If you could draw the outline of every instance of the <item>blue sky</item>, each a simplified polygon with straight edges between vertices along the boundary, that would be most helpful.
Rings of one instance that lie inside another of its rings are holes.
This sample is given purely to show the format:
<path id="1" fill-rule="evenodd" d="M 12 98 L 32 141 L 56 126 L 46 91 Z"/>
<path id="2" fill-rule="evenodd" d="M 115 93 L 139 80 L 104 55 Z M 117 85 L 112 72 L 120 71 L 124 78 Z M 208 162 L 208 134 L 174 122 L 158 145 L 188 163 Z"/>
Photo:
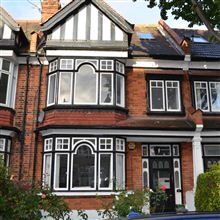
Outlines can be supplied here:
<path id="1" fill-rule="evenodd" d="M 131 0 L 107 0 L 108 3 L 126 19 L 131 23 L 140 24 L 153 24 L 157 23 L 160 18 L 160 13 L 158 8 L 148 9 L 144 0 L 139 0 L 135 3 Z M 34 7 L 26 0 L 0 0 L 0 5 L 5 9 L 16 19 L 20 20 L 27 19 L 32 20 L 36 19 L 40 19 L 40 14 L 38 10 Z M 172 27 L 181 28 L 187 28 L 187 22 L 186 22 L 182 20 L 175 20 L 173 19 L 171 13 L 168 20 L 165 22 Z M 40 0 L 31 0 L 34 4 L 40 5 Z M 66 2 L 70 1 L 68 0 L 61 0 L 63 6 Z"/>

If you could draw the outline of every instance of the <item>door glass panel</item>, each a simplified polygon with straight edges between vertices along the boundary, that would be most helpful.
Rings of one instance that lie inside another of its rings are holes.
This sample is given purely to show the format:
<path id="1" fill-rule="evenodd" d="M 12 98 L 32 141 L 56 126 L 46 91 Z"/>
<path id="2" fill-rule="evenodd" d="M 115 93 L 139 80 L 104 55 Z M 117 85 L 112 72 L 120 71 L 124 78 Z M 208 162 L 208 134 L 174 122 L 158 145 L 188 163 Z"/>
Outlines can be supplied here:
<path id="1" fill-rule="evenodd" d="M 170 162 L 166 161 L 164 163 L 164 168 L 168 169 L 169 167 L 170 169 L 169 163 Z"/>
<path id="2" fill-rule="evenodd" d="M 170 146 L 157 146 L 151 145 L 150 148 L 150 155 L 153 156 L 170 156 L 171 154 Z"/>
<path id="3" fill-rule="evenodd" d="M 170 172 L 165 170 L 157 170 L 153 172 L 153 182 L 152 180 L 153 184 L 153 190 L 157 190 L 155 189 L 160 188 L 165 185 L 166 189 L 170 189 Z"/>
<path id="4" fill-rule="evenodd" d="M 148 185 L 148 175 L 146 171 L 143 173 L 144 187 L 147 187 Z"/>
<path id="5" fill-rule="evenodd" d="M 177 171 L 175 171 L 175 180 L 176 188 L 179 188 L 180 187 L 179 180 L 179 172 Z"/>

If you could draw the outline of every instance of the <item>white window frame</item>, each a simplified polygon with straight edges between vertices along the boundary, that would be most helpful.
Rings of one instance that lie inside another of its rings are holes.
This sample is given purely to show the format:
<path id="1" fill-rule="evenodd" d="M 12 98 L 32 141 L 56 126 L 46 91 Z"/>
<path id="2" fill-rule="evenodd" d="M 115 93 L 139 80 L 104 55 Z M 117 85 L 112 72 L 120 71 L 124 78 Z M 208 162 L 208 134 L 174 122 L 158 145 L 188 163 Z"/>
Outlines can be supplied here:
<path id="1" fill-rule="evenodd" d="M 125 164 L 125 154 L 123 153 L 116 153 L 116 159 L 118 155 L 122 156 L 123 160 L 123 169 L 124 167 L 123 172 L 122 181 L 123 179 L 122 184 L 123 184 L 121 189 L 118 185 L 117 187 L 117 169 L 118 171 L 117 166 L 117 162 L 116 164 L 116 169 L 115 167 L 116 173 L 116 190 L 121 190 L 125 189 L 125 169 L 126 171 Z M 117 159 L 115 160 L 117 161 Z"/>
<path id="2" fill-rule="evenodd" d="M 211 145 L 212 146 L 220 148 L 220 144 L 204 144 L 203 146 L 204 156 L 208 158 L 209 157 L 220 157 L 220 154 L 211 154 L 207 155 L 205 150 L 206 146 L 208 149 Z"/>
<path id="3" fill-rule="evenodd" d="M 56 73 L 50 74 L 48 77 L 48 84 L 47 99 L 47 106 L 51 106 L 55 104 L 56 102 L 56 96 L 57 92 L 55 91 L 57 91 L 56 87 L 57 81 L 57 71 Z M 50 89 L 51 77 L 54 76 L 55 76 L 55 80 L 54 93 L 54 102 L 49 103 Z"/>
<path id="4" fill-rule="evenodd" d="M 99 89 L 100 95 L 99 93 L 100 103 L 102 105 L 113 105 L 113 104 L 114 95 L 113 97 L 114 92 L 113 94 L 114 88 L 114 84 L 113 79 L 114 81 L 113 73 L 100 73 L 100 84 Z M 105 103 L 101 101 L 102 97 L 102 84 L 101 86 L 102 79 L 102 75 L 111 75 L 111 96 L 112 98 L 110 103 Z"/>
<path id="5" fill-rule="evenodd" d="M 47 188 L 51 187 L 51 183 L 52 171 L 52 153 L 46 153 L 45 155 L 44 153 L 44 157 L 43 170 L 43 178 L 44 182 L 43 180 L 43 186 L 45 187 L 49 187 Z M 50 156 L 50 173 L 49 184 L 45 184 L 45 178 L 46 180 L 45 174 L 46 176 L 45 172 L 46 166 L 46 157 L 49 156 Z"/>
<path id="6" fill-rule="evenodd" d="M 149 146 L 150 154 L 149 156 L 153 157 L 151 156 L 156 157 L 170 157 L 172 155 L 171 148 L 172 145 L 166 144 L 150 144 Z M 170 154 L 168 155 L 152 155 L 151 152 L 151 147 L 169 147 Z"/>
<path id="7" fill-rule="evenodd" d="M 116 106 L 125 107 L 125 81 L 124 77 L 119 74 L 116 74 L 116 86 L 115 91 L 116 89 L 115 93 L 116 91 Z M 122 95 L 121 93 L 122 98 L 121 103 L 118 103 L 117 100 L 117 82 L 118 78 L 117 80 L 118 77 L 122 79 Z"/>
<path id="8" fill-rule="evenodd" d="M 113 149 L 113 138 L 99 138 L 99 151 L 112 151 Z M 106 148 L 107 142 L 107 140 L 111 140 L 111 148 L 109 149 Z M 105 149 L 101 149 L 101 140 L 105 140 Z"/>
<path id="9" fill-rule="evenodd" d="M 73 153 L 71 153 L 71 178 L 70 176 L 71 180 L 71 185 L 70 189 L 72 190 L 83 191 L 87 191 L 89 190 L 94 191 L 96 189 L 97 177 L 97 153 L 95 152 L 94 151 L 88 143 L 84 142 L 83 142 L 79 145 L 78 145 Z M 81 145 L 85 145 L 90 148 L 92 155 L 94 155 L 94 186 L 93 188 L 89 187 L 72 187 L 73 181 L 73 169 L 74 159 L 74 155 L 76 155 L 78 150 L 81 146 Z"/>
<path id="10" fill-rule="evenodd" d="M 216 83 L 220 84 L 220 81 L 210 81 L 209 84 L 209 89 L 210 103 L 211 106 L 210 111 L 213 112 L 220 112 L 220 110 L 213 110 L 212 102 L 211 91 L 212 90 L 211 86 L 212 82 L 214 84 L 218 84 Z"/>
<path id="11" fill-rule="evenodd" d="M 68 190 L 69 186 L 69 156 L 70 158 L 69 152 L 64 152 L 66 153 L 55 153 L 55 157 L 53 158 L 55 158 L 54 167 L 54 173 L 53 171 L 54 175 L 54 182 L 53 186 L 54 190 Z M 56 170 L 57 164 L 57 156 L 60 155 L 67 155 L 67 171 L 66 175 L 67 183 L 67 187 L 63 188 L 56 187 L 56 182 L 57 168 Z"/>
<path id="12" fill-rule="evenodd" d="M 58 137 L 60 138 L 56 138 L 56 142 L 54 143 L 56 143 L 55 148 L 56 151 L 69 151 L 70 149 L 70 138 L 66 137 L 68 138 L 62 137 Z M 64 140 L 68 140 L 68 149 L 59 149 L 57 148 L 58 144 L 58 140 L 62 140 L 62 145 L 63 147 Z"/>
<path id="13" fill-rule="evenodd" d="M 166 108 L 167 110 L 165 111 L 172 112 L 177 112 L 181 111 L 181 105 L 180 90 L 180 86 L 179 81 L 173 80 L 167 80 L 165 81 L 166 93 Z M 178 92 L 178 108 L 176 109 L 168 109 L 168 88 L 175 88 L 175 89 L 177 88 Z M 168 87 L 167 85 L 168 83 L 172 83 L 172 87 Z M 173 86 L 173 83 L 177 83 L 177 87 L 176 87 Z"/>
<path id="14" fill-rule="evenodd" d="M 95 74 L 96 76 L 96 85 L 95 83 L 96 87 L 96 97 L 95 97 L 96 99 L 94 103 L 90 102 L 88 103 L 76 102 L 76 83 L 77 83 L 76 79 L 77 75 L 79 72 L 80 71 L 75 72 L 74 83 L 74 105 L 98 105 L 98 82 L 99 78 L 98 74 L 95 70 L 93 66 L 89 65 L 94 70 L 92 74 Z M 83 65 L 87 65 L 89 64 L 85 64 Z"/>
<path id="15" fill-rule="evenodd" d="M 208 82 L 206 81 L 194 81 L 194 88 L 195 98 L 194 96 L 195 101 L 196 109 L 200 109 L 198 106 L 197 100 L 196 96 L 197 98 L 197 94 L 196 83 L 200 83 L 200 88 L 198 89 L 202 89 L 201 86 L 202 83 L 205 83 L 206 85 L 207 103 L 208 101 L 207 106 L 208 104 L 208 108 L 207 110 L 201 109 L 204 113 L 205 112 L 210 112 L 210 104 L 209 95 Z"/>
<path id="16" fill-rule="evenodd" d="M 68 105 L 72 103 L 72 95 L 73 85 L 72 87 L 73 81 L 73 73 L 71 72 L 60 72 L 59 77 L 59 84 L 58 99 L 58 104 Z M 67 73 L 71 75 L 70 83 L 71 82 L 69 94 L 70 98 L 69 102 L 64 102 L 60 100 L 61 86 L 61 82 L 62 74 L 66 74 Z"/>
<path id="17" fill-rule="evenodd" d="M 86 143 L 92 145 L 94 148 L 94 150 L 97 150 L 97 138 L 85 137 L 73 137 L 72 140 L 72 150 L 75 151 L 76 145 L 79 145 L 81 143 Z M 95 144 L 92 142 L 90 141 L 93 140 L 94 140 Z M 78 140 L 78 141 L 74 143 L 74 140 Z"/>
<path id="18" fill-rule="evenodd" d="M 159 111 L 157 112 L 161 111 L 165 111 L 165 101 L 164 86 L 164 81 L 162 80 L 151 80 L 149 81 L 150 85 L 150 110 L 153 111 Z M 152 89 L 153 88 L 162 88 L 162 94 L 163 102 L 163 106 L 162 104 L 163 108 L 161 109 L 155 109 L 151 106 L 153 106 Z M 158 87 L 158 83 L 160 82 L 162 83 L 162 87 Z M 156 87 L 154 86 L 152 86 L 153 81 L 154 82 L 156 82 Z"/>
<path id="19" fill-rule="evenodd" d="M 3 146 L 2 144 L 3 148 L 4 149 L 0 149 L 1 152 L 5 152 L 6 151 L 5 147 L 6 143 L 6 139 L 2 138 L 0 138 L 1 141 L 3 141 Z"/>
<path id="20" fill-rule="evenodd" d="M 182 190 L 181 177 L 180 160 L 180 159 L 175 158 L 174 160 L 173 158 L 173 172 L 174 180 L 175 196 L 175 202 L 178 206 L 178 204 L 182 204 L 182 192 L 181 194 Z M 175 172 L 178 172 L 179 176 L 178 177 L 179 181 L 178 179 L 179 183 L 179 187 L 177 187 L 176 179 L 175 176 Z M 175 162 L 179 163 L 178 164 L 178 167 L 175 167 Z"/>
<path id="21" fill-rule="evenodd" d="M 125 68 L 124 64 L 118 61 L 116 61 L 116 71 L 122 74 L 126 73 L 125 72 Z"/>
<path id="22" fill-rule="evenodd" d="M 149 176 L 149 159 L 143 158 L 142 161 L 142 184 L 144 187 L 144 172 L 147 172 L 147 187 L 151 186 L 150 185 Z M 144 162 L 148 163 L 147 164 L 147 168 L 144 168 L 143 164 L 144 166 Z"/>
<path id="23" fill-rule="evenodd" d="M 121 152 L 125 152 L 125 139 L 120 138 L 116 138 L 116 151 Z M 122 145 L 123 149 L 120 149 Z M 118 145 L 120 145 L 119 149 L 118 146 Z"/>
<path id="24" fill-rule="evenodd" d="M 44 152 L 52 151 L 53 147 L 53 138 L 48 138 L 44 140 Z M 48 149 L 45 147 L 50 146 L 52 147 Z"/>
<path id="25" fill-rule="evenodd" d="M 49 65 L 49 72 L 52 72 L 57 70 L 58 68 L 58 60 L 56 60 L 52 61 Z"/>
<path id="26" fill-rule="evenodd" d="M 74 59 L 60 59 L 60 70 L 73 70 L 74 68 Z M 66 67 L 62 67 L 62 63 L 63 61 L 67 61 L 65 62 L 71 61 L 71 68 L 67 68 L 67 65 L 64 66 Z"/>
<path id="27" fill-rule="evenodd" d="M 99 163 L 98 172 L 98 179 L 99 181 L 98 186 L 98 190 L 112 190 L 113 188 L 113 153 L 107 153 L 101 152 L 103 153 L 99 153 L 99 160 L 98 165 Z M 107 187 L 100 187 L 100 179 L 101 181 L 100 174 L 101 170 L 100 163 L 101 165 L 100 161 L 101 155 L 110 155 L 110 174 L 109 185 L 108 189 Z"/>
<path id="28" fill-rule="evenodd" d="M 113 60 L 100 60 L 100 70 L 105 71 L 103 70 L 109 71 L 113 71 L 114 69 L 114 64 Z M 111 62 L 111 68 L 109 69 L 107 68 L 108 67 L 107 63 L 110 62 Z M 107 67 L 106 68 L 104 68 L 102 67 L 105 66 Z"/>

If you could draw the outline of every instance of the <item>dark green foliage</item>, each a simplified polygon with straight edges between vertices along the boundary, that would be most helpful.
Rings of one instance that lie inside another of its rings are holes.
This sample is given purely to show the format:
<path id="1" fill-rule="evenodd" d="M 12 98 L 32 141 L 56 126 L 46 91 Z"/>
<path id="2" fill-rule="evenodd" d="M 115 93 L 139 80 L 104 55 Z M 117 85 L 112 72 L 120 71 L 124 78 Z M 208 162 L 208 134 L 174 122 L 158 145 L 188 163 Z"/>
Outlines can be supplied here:
<path id="1" fill-rule="evenodd" d="M 220 163 L 216 165 L 215 165 L 207 172 L 199 175 L 197 180 L 197 184 L 195 198 L 195 206 L 197 211 L 220 211 Z"/>
<path id="2" fill-rule="evenodd" d="M 31 184 L 22 182 L 18 182 L 14 181 L 12 177 L 10 177 L 9 171 L 3 165 L 2 161 L 0 161 L 0 218 L 4 220 L 10 220 L 14 219 L 19 220 L 38 220 L 42 217 L 46 218 L 50 216 L 56 220 L 61 219 L 69 219 L 69 213 L 70 211 L 67 205 L 62 199 L 63 198 L 58 197 L 47 190 L 42 190 L 39 188 L 35 188 L 31 187 Z M 46 211 L 46 214 L 43 216 L 40 210 Z"/>
<path id="3" fill-rule="evenodd" d="M 193 5 L 191 0 L 168 0 L 170 1 L 162 0 L 145 0 L 147 3 L 148 8 L 152 8 L 157 5 L 161 11 L 161 15 L 162 19 L 166 20 L 168 18 L 167 13 L 170 11 L 173 16 L 174 14 L 174 18 L 177 19 L 181 18 L 189 22 L 189 27 L 191 27 L 196 24 L 198 25 L 202 25 L 203 23 L 199 18 L 194 9 L 196 8 Z M 209 21 L 213 29 L 214 28 L 220 29 L 220 1 L 218 0 L 197 0 L 197 2 L 200 6 L 205 16 Z M 135 1 L 139 1 L 137 0 L 132 0 Z"/>

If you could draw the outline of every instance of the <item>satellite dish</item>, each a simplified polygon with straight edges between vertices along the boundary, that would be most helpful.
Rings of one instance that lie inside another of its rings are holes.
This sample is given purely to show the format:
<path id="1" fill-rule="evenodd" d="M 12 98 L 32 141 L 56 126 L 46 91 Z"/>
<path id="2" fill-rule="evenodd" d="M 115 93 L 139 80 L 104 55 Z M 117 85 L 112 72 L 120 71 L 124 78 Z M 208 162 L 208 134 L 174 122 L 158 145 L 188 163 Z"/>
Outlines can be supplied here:
<path id="1" fill-rule="evenodd" d="M 40 113 L 38 117 L 38 122 L 41 123 L 43 122 L 45 113 L 43 111 L 41 112 Z"/>

